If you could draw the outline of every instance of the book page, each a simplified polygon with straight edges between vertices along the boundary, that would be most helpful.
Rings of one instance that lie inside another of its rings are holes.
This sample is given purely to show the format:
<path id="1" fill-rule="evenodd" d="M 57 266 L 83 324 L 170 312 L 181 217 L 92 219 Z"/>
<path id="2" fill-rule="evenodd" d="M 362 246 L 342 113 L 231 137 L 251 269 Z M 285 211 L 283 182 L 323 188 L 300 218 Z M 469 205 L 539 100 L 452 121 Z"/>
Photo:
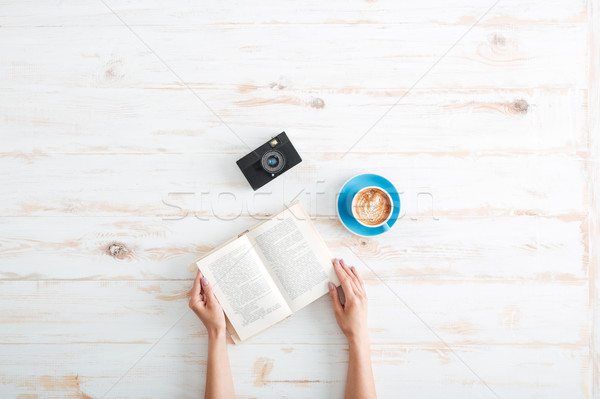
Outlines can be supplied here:
<path id="1" fill-rule="evenodd" d="M 220 248 L 195 263 L 209 281 L 217 298 L 240 339 L 244 340 L 278 322 L 292 313 L 286 301 L 280 293 L 277 286 L 264 266 L 261 259 L 245 235 Z"/>
<path id="2" fill-rule="evenodd" d="M 247 235 L 250 241 L 254 246 L 293 312 L 302 308 L 328 292 L 328 281 L 340 285 L 331 262 L 332 258 L 330 252 L 306 213 L 300 203 L 296 203 L 272 219 L 267 221 L 250 231 Z"/>

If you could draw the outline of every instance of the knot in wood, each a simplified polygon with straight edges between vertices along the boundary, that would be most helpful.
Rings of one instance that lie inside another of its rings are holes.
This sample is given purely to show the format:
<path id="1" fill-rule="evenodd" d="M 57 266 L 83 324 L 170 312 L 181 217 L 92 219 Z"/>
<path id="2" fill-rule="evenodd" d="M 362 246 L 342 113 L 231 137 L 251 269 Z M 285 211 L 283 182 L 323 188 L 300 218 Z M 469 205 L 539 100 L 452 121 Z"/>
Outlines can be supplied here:
<path id="1" fill-rule="evenodd" d="M 109 86 L 120 80 L 125 76 L 124 69 L 123 61 L 118 58 L 112 58 L 105 63 L 101 66 L 101 70 L 97 77 L 97 82 L 101 87 Z"/>
<path id="2" fill-rule="evenodd" d="M 353 246 L 358 249 L 359 249 L 361 253 L 377 253 L 378 251 L 378 247 L 376 241 L 367 238 L 357 237 L 353 239 Z"/>
<path id="3" fill-rule="evenodd" d="M 270 88 L 274 90 L 281 90 L 287 88 L 285 87 L 287 86 L 280 82 L 271 82 L 270 84 Z"/>
<path id="4" fill-rule="evenodd" d="M 325 104 L 323 99 L 319 98 L 313 98 L 310 102 L 310 106 L 317 109 L 323 109 Z"/>
<path id="5" fill-rule="evenodd" d="M 503 47 L 506 45 L 506 41 L 505 37 L 501 34 L 495 33 L 490 39 L 490 41 L 494 46 L 499 47 Z"/>
<path id="6" fill-rule="evenodd" d="M 527 113 L 529 106 L 528 102 L 527 101 L 523 99 L 518 99 L 520 100 L 515 100 L 511 105 L 513 110 L 518 113 L 523 113 L 521 114 Z"/>
<path id="7" fill-rule="evenodd" d="M 122 260 L 123 259 L 128 255 L 129 251 L 125 245 L 121 243 L 116 242 L 108 245 L 107 249 L 107 253 L 111 256 L 118 259 Z"/>

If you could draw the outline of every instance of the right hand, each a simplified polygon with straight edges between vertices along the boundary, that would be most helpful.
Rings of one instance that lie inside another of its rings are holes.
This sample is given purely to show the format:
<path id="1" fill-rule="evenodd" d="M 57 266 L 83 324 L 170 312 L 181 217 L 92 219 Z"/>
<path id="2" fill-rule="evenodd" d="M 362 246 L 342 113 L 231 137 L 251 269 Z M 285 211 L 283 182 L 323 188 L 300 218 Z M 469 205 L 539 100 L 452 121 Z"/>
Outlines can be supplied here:
<path id="1" fill-rule="evenodd" d="M 334 269 L 341 284 L 345 299 L 345 305 L 341 303 L 338 291 L 333 283 L 329 281 L 329 291 L 333 304 L 333 308 L 337 323 L 342 331 L 349 341 L 368 339 L 367 318 L 367 297 L 363 281 L 354 266 L 348 267 L 343 260 L 333 259 Z"/>

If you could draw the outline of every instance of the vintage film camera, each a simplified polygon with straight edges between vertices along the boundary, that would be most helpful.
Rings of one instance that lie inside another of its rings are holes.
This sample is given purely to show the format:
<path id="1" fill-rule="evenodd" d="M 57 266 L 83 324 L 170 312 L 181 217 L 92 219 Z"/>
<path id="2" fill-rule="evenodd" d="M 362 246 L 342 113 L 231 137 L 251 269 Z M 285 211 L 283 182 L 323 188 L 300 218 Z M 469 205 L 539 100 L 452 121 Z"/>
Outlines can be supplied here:
<path id="1" fill-rule="evenodd" d="M 237 164 L 253 189 L 256 190 L 277 177 L 302 161 L 300 156 L 284 131 L 278 135 L 237 161 Z"/>

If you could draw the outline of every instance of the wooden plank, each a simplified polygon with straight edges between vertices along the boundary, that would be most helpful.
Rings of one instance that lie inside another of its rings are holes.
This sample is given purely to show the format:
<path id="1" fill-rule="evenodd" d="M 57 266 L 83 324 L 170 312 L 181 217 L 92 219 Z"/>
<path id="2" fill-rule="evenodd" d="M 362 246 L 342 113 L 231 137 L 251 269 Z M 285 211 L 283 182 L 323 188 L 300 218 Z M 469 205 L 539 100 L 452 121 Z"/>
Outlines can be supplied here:
<path id="1" fill-rule="evenodd" d="M 3 392 L 36 393 L 45 395 L 78 389 L 92 397 L 101 394 L 182 316 L 187 314 L 115 389 L 114 397 L 131 396 L 132 390 L 150 388 L 167 392 L 177 389 L 190 395 L 202 387 L 202 378 L 194 378 L 204 367 L 206 338 L 200 323 L 187 308 L 183 295 L 190 282 L 1 282 L 0 320 L 5 328 L 0 359 Z M 405 281 L 392 285 L 407 303 L 503 398 L 508 394 L 518 397 L 554 392 L 570 393 L 570 397 L 583 397 L 588 377 L 588 334 L 587 287 L 586 283 L 494 282 L 455 282 Z M 347 355 L 345 343 L 328 306 L 328 297 L 324 298 L 245 344 L 229 347 L 236 386 L 240 394 L 261 397 L 284 394 L 294 396 L 306 390 L 317 396 L 325 389 L 338 392 L 343 389 Z M 401 387 L 415 394 L 410 397 L 428 397 L 441 390 L 451 390 L 469 397 L 483 395 L 485 389 L 477 378 L 410 312 L 383 285 L 369 283 L 370 307 L 370 332 L 374 343 L 373 358 L 379 396 L 389 397 L 392 391 Z"/>
<path id="2" fill-rule="evenodd" d="M 587 167 L 588 183 L 587 187 L 589 203 L 589 216 L 588 233 L 590 264 L 589 288 L 590 292 L 590 302 L 592 306 L 592 339 L 590 343 L 591 365 L 592 372 L 590 393 L 593 398 L 600 398 L 600 306 L 600 183 L 600 116 L 598 112 L 600 108 L 600 3 L 596 0 L 590 0 L 588 9 L 589 27 L 589 46 L 590 50 L 588 54 L 589 90 L 588 96 L 591 112 L 588 113 L 588 143 L 589 147 Z"/>
<path id="3" fill-rule="evenodd" d="M 127 153 L 247 152 L 245 145 L 223 126 L 215 122 L 215 116 L 199 108 L 199 103 L 184 90 L 132 89 L 98 90 L 91 88 L 70 88 L 40 93 L 14 89 L 4 90 L 0 112 L 0 126 L 21 139 L 3 141 L 2 152 L 19 156 L 42 155 L 46 153 Z M 578 152 L 587 150 L 587 91 L 571 89 L 495 89 L 451 90 L 415 90 L 392 110 L 385 119 L 356 146 L 355 151 L 448 152 L 491 151 L 524 152 L 560 151 Z M 234 87 L 201 89 L 212 102 L 219 105 L 223 119 L 253 148 L 263 143 L 272 135 L 285 130 L 299 149 L 312 152 L 345 151 L 405 92 L 398 90 L 372 88 L 307 90 L 293 86 L 280 88 L 267 84 L 238 90 Z M 324 102 L 322 108 L 314 107 L 317 98 Z M 389 149 L 389 142 L 398 144 Z"/>
<path id="4" fill-rule="evenodd" d="M 176 389 L 189 395 L 202 389 L 202 379 L 184 377 L 198 374 L 205 362 L 205 336 L 198 320 L 186 308 L 186 299 L 182 296 L 190 282 L 2 282 L 1 319 L 6 332 L 3 337 L 3 347 L 0 357 L 3 373 L 1 389 L 4 393 L 75 394 L 78 390 L 90 396 L 100 394 L 114 382 L 182 315 L 188 313 L 115 389 L 114 397 L 131 396 L 131 392 L 149 386 L 166 394 Z M 587 289 L 585 284 L 546 283 L 500 283 L 411 281 L 394 286 L 419 315 L 495 389 L 506 389 L 520 397 L 558 390 L 580 398 L 582 388 L 581 381 L 587 376 L 586 361 Z M 261 397 L 309 390 L 313 395 L 325 390 L 343 390 L 346 358 L 344 338 L 340 335 L 325 298 L 243 345 L 230 347 L 234 376 L 240 394 Z M 476 396 L 485 392 L 480 382 L 382 285 L 368 283 L 371 302 L 371 333 L 374 343 L 373 361 L 379 394 L 384 396 L 401 386 L 421 398 L 448 389 Z M 389 377 L 399 373 L 403 376 L 400 380 Z M 303 330 L 302 339 L 292 332 Z M 513 388 L 516 380 L 520 389 Z"/>
<path id="5" fill-rule="evenodd" d="M 213 217 L 232 219 L 244 214 L 262 215 L 273 212 L 296 199 L 306 200 L 306 208 L 312 215 L 334 217 L 336 196 L 345 181 L 353 175 L 374 172 L 387 176 L 402 194 L 402 199 L 407 216 L 431 215 L 432 205 L 434 216 L 496 216 L 520 214 L 551 216 L 579 217 L 587 212 L 587 198 L 582 189 L 585 185 L 585 160 L 576 154 L 459 154 L 414 154 L 392 153 L 380 154 L 374 162 L 368 153 L 349 154 L 342 159 L 343 153 L 304 153 L 304 161 L 258 192 L 253 192 L 235 163 L 241 154 L 99 154 L 95 155 L 51 154 L 38 154 L 31 157 L 6 156 L 0 157 L 0 185 L 15 188 L 0 193 L 0 216 L 156 216 L 168 218 L 179 218 L 195 214 L 202 218 Z"/>
<path id="6" fill-rule="evenodd" d="M 419 23 L 464 25 L 468 27 L 492 5 L 492 1 L 475 3 L 467 0 L 455 0 L 451 2 L 436 0 L 407 4 L 387 0 L 375 2 L 353 1 L 331 1 L 324 4 L 317 0 L 306 0 L 290 9 L 289 5 L 273 0 L 265 0 L 246 8 L 239 1 L 231 0 L 214 3 L 196 3 L 172 2 L 167 9 L 163 3 L 154 0 L 141 3 L 106 2 L 133 26 L 149 25 L 172 26 L 226 24 L 385 24 Z M 4 26 L 34 27 L 39 26 L 79 26 L 118 25 L 118 20 L 107 17 L 108 11 L 102 4 L 85 4 L 71 0 L 62 0 L 58 3 L 42 4 L 29 0 L 16 3 L 8 3 L 1 5 L 5 15 L 10 17 Z M 540 5 L 538 0 L 505 0 L 494 6 L 492 14 L 480 23 L 490 25 L 503 25 L 526 22 L 531 24 L 545 22 L 584 22 L 586 18 L 586 0 L 562 0 Z"/>
<path id="7" fill-rule="evenodd" d="M 374 238 L 360 238 L 347 232 L 337 220 L 315 219 L 316 226 L 334 255 L 352 260 L 355 256 L 348 247 L 375 269 L 379 277 L 386 280 L 425 279 L 480 279 L 564 281 L 586 280 L 588 276 L 587 220 L 523 215 L 492 218 L 444 218 L 440 220 L 404 218 L 387 234 Z M 70 217 L 60 218 L 20 217 L 0 218 L 0 261 L 3 265 L 0 276 L 4 280 L 76 279 L 167 280 L 189 279 L 191 275 L 188 265 L 203 254 L 258 222 L 255 218 L 241 217 L 233 221 L 213 219 L 203 222 L 191 216 L 180 220 L 162 220 L 158 218 L 118 217 Z M 368 270 L 365 278 L 376 279 Z"/>
<path id="8" fill-rule="evenodd" d="M 83 344 L 79 345 L 24 345 L 6 346 L 0 353 L 0 363 L 9 362 L 14 366 L 0 378 L 0 392 L 5 396 L 27 398 L 27 396 L 76 398 L 98 397 L 111 387 L 128 367 L 147 349 L 147 345 L 126 344 L 122 345 Z M 347 365 L 347 353 L 344 346 L 303 345 L 295 347 L 263 346 L 258 354 L 254 346 L 229 347 L 237 398 L 284 397 L 288 398 L 319 397 L 342 397 Z M 453 349 L 463 358 L 467 360 L 501 398 L 566 397 L 575 399 L 587 397 L 587 352 L 585 348 L 571 348 L 483 347 L 475 345 Z M 399 392 L 412 398 L 448 397 L 477 398 L 494 397 L 483 384 L 450 353 L 437 346 L 426 347 L 374 345 L 373 365 L 378 397 L 396 397 Z M 205 341 L 200 338 L 188 345 L 166 338 L 110 391 L 110 398 L 153 397 L 196 398 L 203 393 L 206 355 L 204 348 Z M 299 381 L 298 375 L 306 376 Z"/>
<path id="9" fill-rule="evenodd" d="M 449 345 L 526 346 L 588 347 L 589 343 L 588 287 L 586 281 L 469 281 L 413 280 L 398 281 L 366 280 L 369 299 L 369 328 L 372 341 L 377 344 L 440 345 L 439 338 L 431 332 L 430 327 Z M 6 344 L 62 344 L 66 343 L 151 344 L 176 323 L 168 336 L 183 343 L 205 335 L 205 330 L 187 306 L 186 294 L 191 287 L 191 280 L 183 281 L 1 281 L 1 320 L 4 327 L 2 342 Z M 329 296 L 324 296 L 312 305 L 243 344 L 260 346 L 268 344 L 291 345 L 313 344 L 317 345 L 346 344 L 333 316 Z M 356 263 L 360 271 L 366 271 L 364 265 Z M 416 318 L 410 309 L 417 313 L 422 320 Z"/>
<path id="10" fill-rule="evenodd" d="M 234 89 L 233 94 L 248 87 L 282 86 L 317 91 L 335 88 L 350 90 L 357 88 L 409 89 L 466 31 L 465 26 L 439 25 L 434 29 L 427 23 L 387 25 L 312 25 L 309 30 L 290 25 L 219 25 L 179 27 L 138 27 L 138 34 L 188 84 L 218 113 L 226 117 L 230 104 L 238 99 L 234 96 L 222 102 L 200 89 L 225 86 Z M 28 29 L 5 27 L 0 33 L 7 62 L 0 63 L 0 76 L 10 77 L 2 82 L 2 88 L 38 93 L 42 85 L 45 91 L 57 91 L 72 87 L 107 89 L 122 88 L 155 88 L 188 90 L 126 27 L 114 21 L 115 26 L 94 27 L 94 41 L 81 33 L 81 27 L 60 26 Z M 419 84 L 419 88 L 532 88 L 585 88 L 587 84 L 585 58 L 587 29 L 585 23 L 542 23 L 533 25 L 525 23 L 505 27 L 476 25 Z M 197 104 L 200 113 L 212 114 L 189 92 L 189 101 Z M 228 112 L 240 112 L 236 106 Z M 393 104 L 397 99 L 389 99 L 388 104 Z M 105 15 L 113 21 L 114 15 Z"/>

